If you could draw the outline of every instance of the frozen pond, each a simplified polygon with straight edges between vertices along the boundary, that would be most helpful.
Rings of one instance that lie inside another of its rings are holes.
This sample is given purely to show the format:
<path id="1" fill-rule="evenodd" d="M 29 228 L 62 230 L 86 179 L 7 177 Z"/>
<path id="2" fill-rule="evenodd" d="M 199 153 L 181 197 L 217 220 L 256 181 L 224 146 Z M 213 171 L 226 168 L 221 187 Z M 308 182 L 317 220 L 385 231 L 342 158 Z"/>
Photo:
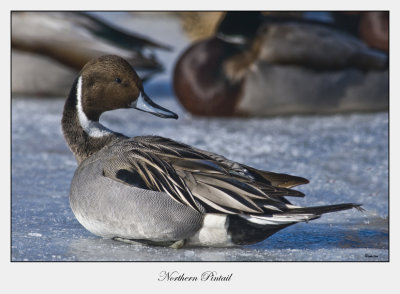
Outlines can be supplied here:
<path id="1" fill-rule="evenodd" d="M 162 119 L 134 110 L 119 110 L 105 114 L 101 120 L 107 127 L 130 136 L 143 135 L 161 135 L 214 152 L 257 168 L 303 176 L 310 180 L 310 184 L 298 188 L 308 195 L 302 199 L 291 199 L 294 203 L 302 205 L 320 205 L 347 202 L 362 203 L 366 211 L 361 213 L 355 210 L 329 214 L 309 223 L 298 224 L 285 229 L 259 244 L 236 248 L 186 248 L 178 250 L 140 245 L 132 245 L 96 237 L 82 227 L 75 218 L 69 206 L 69 185 L 77 165 L 62 136 L 60 123 L 64 97 L 49 99 L 31 99 L 20 97 L 12 100 L 12 188 L 11 227 L 12 241 L 11 260 L 16 261 L 250 261 L 385 261 L 389 260 L 388 241 L 388 113 L 338 115 L 330 116 L 305 116 L 241 119 L 205 119 L 193 117 L 186 113 L 175 100 L 170 85 L 170 71 L 176 56 L 187 42 L 179 31 L 174 38 L 174 47 L 180 49 L 172 53 L 162 52 L 156 55 L 164 62 L 167 70 L 145 85 L 148 94 L 159 104 L 179 114 L 180 119 L 176 121 Z M 178 30 L 177 22 L 165 22 L 150 36 L 169 45 L 170 33 Z M 154 26 L 155 21 L 144 18 L 135 23 L 135 27 L 147 34 L 145 29 Z M 122 13 L 110 14 L 112 20 L 118 18 L 121 24 L 129 21 Z M 164 22 L 163 17 L 157 17 L 157 22 Z"/>
<path id="2" fill-rule="evenodd" d="M 158 134 L 227 156 L 238 161 L 264 169 L 304 176 L 310 180 L 310 184 L 299 187 L 307 196 L 303 199 L 294 199 L 295 204 L 318 205 L 345 202 L 363 203 L 366 212 L 361 213 L 355 210 L 329 214 L 309 223 L 298 224 L 285 229 L 259 244 L 234 249 L 220 248 L 186 248 L 178 250 L 140 245 L 131 245 L 96 237 L 84 229 L 76 220 L 69 206 L 68 193 L 76 163 L 62 136 L 60 122 L 64 100 L 16 99 L 12 100 L 12 260 L 19 261 L 127 260 L 142 261 L 373 261 L 388 261 L 388 117 L 387 113 L 299 117 L 260 119 L 203 119 L 193 117 L 185 113 L 171 96 L 167 95 L 158 99 L 151 93 L 157 102 L 178 113 L 180 117 L 178 121 L 165 120 L 133 110 L 119 110 L 104 114 L 102 122 L 111 129 L 133 136 L 145 134 Z"/>

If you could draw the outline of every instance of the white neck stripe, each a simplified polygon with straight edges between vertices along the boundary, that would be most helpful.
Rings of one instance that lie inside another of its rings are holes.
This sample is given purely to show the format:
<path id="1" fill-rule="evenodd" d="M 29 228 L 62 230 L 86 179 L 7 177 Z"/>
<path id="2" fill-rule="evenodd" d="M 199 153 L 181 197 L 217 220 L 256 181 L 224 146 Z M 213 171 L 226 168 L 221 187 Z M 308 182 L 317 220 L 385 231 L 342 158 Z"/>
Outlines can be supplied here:
<path id="1" fill-rule="evenodd" d="M 244 44 L 248 43 L 248 40 L 244 37 L 240 35 L 228 35 L 221 33 L 217 33 L 217 38 L 218 38 L 228 43 L 237 44 Z"/>
<path id="2" fill-rule="evenodd" d="M 76 88 L 77 106 L 77 110 L 79 122 L 84 131 L 91 137 L 100 137 L 111 134 L 113 132 L 98 122 L 96 122 L 89 120 L 83 110 L 82 103 L 82 76 L 80 76 L 78 80 Z"/>

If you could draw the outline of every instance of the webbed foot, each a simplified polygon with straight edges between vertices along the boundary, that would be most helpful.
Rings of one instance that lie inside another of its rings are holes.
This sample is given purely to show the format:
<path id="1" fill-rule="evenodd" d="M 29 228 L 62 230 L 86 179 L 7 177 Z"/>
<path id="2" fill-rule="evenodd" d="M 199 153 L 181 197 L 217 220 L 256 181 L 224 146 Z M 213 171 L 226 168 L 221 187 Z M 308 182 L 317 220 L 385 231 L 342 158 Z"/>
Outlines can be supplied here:
<path id="1" fill-rule="evenodd" d="M 178 249 L 182 248 L 185 244 L 185 240 L 171 241 L 157 241 L 138 239 L 129 239 L 118 237 L 114 237 L 113 239 L 117 241 L 119 241 L 130 244 L 143 244 L 147 245 L 165 247 L 169 247 L 174 249 Z"/>

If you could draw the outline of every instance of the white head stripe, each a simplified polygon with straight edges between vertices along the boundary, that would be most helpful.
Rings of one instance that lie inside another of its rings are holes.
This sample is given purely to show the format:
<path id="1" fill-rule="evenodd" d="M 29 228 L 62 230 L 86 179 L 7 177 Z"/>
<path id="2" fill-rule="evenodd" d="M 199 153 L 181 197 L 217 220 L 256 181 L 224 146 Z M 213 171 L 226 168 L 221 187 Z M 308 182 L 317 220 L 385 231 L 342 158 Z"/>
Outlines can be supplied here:
<path id="1" fill-rule="evenodd" d="M 76 88 L 77 106 L 77 110 L 79 122 L 84 131 L 91 137 L 100 137 L 113 133 L 113 132 L 98 122 L 96 122 L 89 120 L 83 110 L 82 103 L 82 76 L 79 76 Z"/>

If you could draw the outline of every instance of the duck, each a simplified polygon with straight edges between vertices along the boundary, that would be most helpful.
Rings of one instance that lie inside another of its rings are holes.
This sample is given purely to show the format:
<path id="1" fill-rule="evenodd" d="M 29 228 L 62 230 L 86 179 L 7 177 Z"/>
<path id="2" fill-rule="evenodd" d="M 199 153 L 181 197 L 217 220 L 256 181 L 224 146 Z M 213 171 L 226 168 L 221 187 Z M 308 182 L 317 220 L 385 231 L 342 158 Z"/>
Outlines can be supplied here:
<path id="1" fill-rule="evenodd" d="M 72 82 L 79 71 L 89 60 L 107 54 L 114 54 L 124 57 L 131 65 L 135 67 L 143 80 L 148 80 L 165 69 L 155 55 L 156 50 L 172 51 L 172 47 L 158 42 L 116 26 L 93 14 L 69 11 L 59 12 L 31 12 L 15 11 L 11 13 L 12 32 L 11 36 L 12 54 L 12 93 L 21 95 L 64 96 L 68 94 Z"/>
<path id="2" fill-rule="evenodd" d="M 356 112 L 387 111 L 389 102 L 388 95 L 388 57 L 386 53 L 370 48 L 359 39 L 328 24 L 307 20 L 281 18 L 271 15 L 264 15 L 256 11 L 241 12 L 237 11 L 230 11 L 225 14 L 213 36 L 191 43 L 180 55 L 175 64 L 173 74 L 173 87 L 176 97 L 185 109 L 193 115 L 206 116 L 266 116 L 289 115 L 328 114 Z"/>
<path id="3" fill-rule="evenodd" d="M 134 109 L 167 119 L 178 119 L 178 115 L 152 101 L 145 91 L 141 80 L 128 62 L 121 57 L 113 55 L 107 55 L 88 61 L 75 80 L 65 103 L 61 123 L 64 137 L 78 164 L 70 185 L 70 206 L 76 218 L 82 226 L 95 235 L 120 241 L 175 248 L 187 246 L 226 247 L 246 245 L 260 242 L 287 226 L 319 218 L 322 214 L 354 208 L 361 209 L 361 204 L 347 203 L 308 207 L 293 205 L 285 196 L 304 197 L 303 193 L 291 188 L 309 182 L 306 178 L 260 170 L 228 159 L 223 156 L 159 136 L 139 136 L 130 138 L 120 133 L 112 131 L 98 121 L 103 112 L 119 109 Z"/>

